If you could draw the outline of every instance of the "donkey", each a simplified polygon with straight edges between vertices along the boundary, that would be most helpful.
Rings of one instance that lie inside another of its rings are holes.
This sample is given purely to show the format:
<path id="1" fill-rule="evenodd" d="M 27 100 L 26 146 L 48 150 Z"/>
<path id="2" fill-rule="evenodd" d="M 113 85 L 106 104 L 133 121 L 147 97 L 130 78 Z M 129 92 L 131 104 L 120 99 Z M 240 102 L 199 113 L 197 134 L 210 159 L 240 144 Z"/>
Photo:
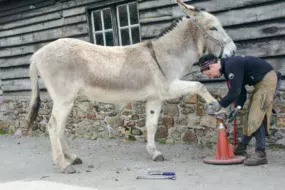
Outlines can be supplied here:
<path id="1" fill-rule="evenodd" d="M 175 27 L 157 39 L 146 41 L 133 45 L 121 47 L 105 47 L 74 39 L 60 39 L 43 47 L 34 54 L 31 59 L 30 74 L 32 89 L 32 94 L 30 108 L 27 119 L 28 130 L 36 117 L 40 103 L 40 97 L 38 83 L 38 75 L 40 75 L 53 101 L 53 107 L 51 116 L 47 126 L 49 133 L 54 161 L 60 168 L 62 173 L 73 173 L 77 171 L 70 165 L 83 163 L 81 159 L 68 151 L 68 147 L 63 137 L 64 129 L 69 114 L 73 106 L 74 101 L 79 93 L 86 95 L 91 100 L 109 103 L 125 103 L 142 100 L 146 101 L 147 150 L 154 161 L 164 161 L 164 156 L 156 149 L 155 138 L 158 119 L 163 101 L 179 97 L 188 93 L 200 95 L 208 103 L 217 101 L 209 93 L 204 85 L 199 82 L 183 81 L 179 79 L 190 71 L 192 66 L 202 55 L 206 51 L 219 57 L 232 56 L 236 50 L 236 46 L 224 30 L 216 17 L 204 11 L 197 10 L 194 6 L 187 5 L 178 0 L 178 4 L 190 18 L 185 18 L 178 22 Z"/>

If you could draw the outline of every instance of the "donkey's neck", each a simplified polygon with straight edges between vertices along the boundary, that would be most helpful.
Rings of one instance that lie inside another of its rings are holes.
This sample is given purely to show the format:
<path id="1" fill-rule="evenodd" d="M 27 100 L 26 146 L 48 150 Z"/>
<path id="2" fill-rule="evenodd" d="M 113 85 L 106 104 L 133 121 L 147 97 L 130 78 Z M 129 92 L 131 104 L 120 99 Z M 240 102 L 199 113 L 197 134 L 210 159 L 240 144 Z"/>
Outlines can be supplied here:
<path id="1" fill-rule="evenodd" d="M 185 73 L 190 72 L 192 66 L 199 58 L 202 55 L 204 46 L 204 40 L 202 35 L 199 31 L 196 26 L 191 23 L 190 19 L 187 19 L 177 24 L 177 26 L 171 31 L 158 39 L 153 41 L 153 48 L 156 53 L 157 59 L 162 69 L 165 73 L 168 80 L 174 80 L 182 77 Z"/>

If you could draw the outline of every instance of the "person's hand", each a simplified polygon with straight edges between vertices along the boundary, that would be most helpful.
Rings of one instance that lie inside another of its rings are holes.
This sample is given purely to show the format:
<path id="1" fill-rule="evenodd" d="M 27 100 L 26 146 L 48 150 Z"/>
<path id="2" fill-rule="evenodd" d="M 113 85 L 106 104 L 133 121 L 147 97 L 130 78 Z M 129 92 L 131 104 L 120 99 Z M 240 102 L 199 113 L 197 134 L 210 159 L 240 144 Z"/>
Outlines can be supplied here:
<path id="1" fill-rule="evenodd" d="M 221 109 L 221 104 L 220 106 L 219 102 L 212 102 L 208 104 L 208 107 L 206 113 L 209 115 L 217 115 L 217 114 Z"/>
<path id="2" fill-rule="evenodd" d="M 221 105 L 217 102 L 213 102 L 209 103 L 206 113 L 209 115 L 212 115 L 216 117 L 217 118 L 221 119 L 225 121 L 226 119 L 226 109 L 221 107 Z"/>
<path id="3" fill-rule="evenodd" d="M 228 124 L 229 123 L 233 122 L 236 117 L 237 113 L 236 110 L 232 110 L 229 115 L 227 119 Z"/>
<path id="4" fill-rule="evenodd" d="M 234 121 L 237 115 L 237 114 L 241 108 L 241 106 L 237 106 L 237 107 L 233 109 L 230 113 L 227 118 L 227 123 L 230 123 Z"/>

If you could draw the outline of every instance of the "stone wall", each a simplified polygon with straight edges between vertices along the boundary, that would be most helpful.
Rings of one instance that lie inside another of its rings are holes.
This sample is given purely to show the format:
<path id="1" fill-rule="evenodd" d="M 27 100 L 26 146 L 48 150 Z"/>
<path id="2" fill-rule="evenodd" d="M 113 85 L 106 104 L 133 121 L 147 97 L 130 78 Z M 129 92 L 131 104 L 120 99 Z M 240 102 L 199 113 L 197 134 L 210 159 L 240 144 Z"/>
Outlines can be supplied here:
<path id="1" fill-rule="evenodd" d="M 79 97 L 76 101 L 68 120 L 66 128 L 66 135 L 70 136 L 90 139 L 105 138 L 121 138 L 124 140 L 145 140 L 146 132 L 145 124 L 146 120 L 145 109 L 145 102 L 136 102 L 125 105 L 117 105 L 94 102 L 88 100 L 84 97 Z M 189 95 L 164 102 L 158 123 L 158 127 L 156 135 L 156 139 L 161 143 L 174 143 L 178 142 L 191 143 L 197 143 L 201 145 L 215 145 L 217 138 L 217 133 L 216 128 L 217 124 L 216 119 L 205 114 L 206 105 L 203 99 L 196 95 Z M 19 129 L 24 128 L 24 120 L 28 110 L 29 97 L 5 98 L 0 96 L 0 130 L 13 133 Z M 272 127 L 271 131 L 272 135 L 268 140 L 269 143 L 285 144 L 283 137 L 285 134 L 285 92 L 281 91 L 278 95 L 276 102 L 278 106 L 278 114 L 274 115 L 271 123 Z M 37 135 L 41 133 L 47 133 L 46 126 L 50 116 L 52 107 L 52 101 L 47 97 L 42 97 L 42 101 L 40 111 L 32 130 L 32 135 Z M 227 91 L 224 84 L 208 86 L 209 91 L 217 98 L 225 95 Z M 241 132 L 241 125 L 243 118 L 240 114 L 237 120 L 239 135 Z M 229 127 L 230 136 L 232 141 L 233 132 L 233 128 Z"/>

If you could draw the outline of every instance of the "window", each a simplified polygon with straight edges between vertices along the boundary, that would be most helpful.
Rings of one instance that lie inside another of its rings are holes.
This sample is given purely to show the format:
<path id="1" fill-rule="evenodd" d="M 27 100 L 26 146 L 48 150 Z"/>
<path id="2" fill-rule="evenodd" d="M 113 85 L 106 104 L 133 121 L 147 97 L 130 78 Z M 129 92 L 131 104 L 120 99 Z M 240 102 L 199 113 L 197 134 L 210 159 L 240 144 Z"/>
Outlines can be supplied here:
<path id="1" fill-rule="evenodd" d="M 97 45 L 112 46 L 114 45 L 114 35 L 112 23 L 111 9 L 109 8 L 105 8 L 107 9 L 93 11 L 92 14 L 91 20 L 92 20 L 93 37 L 94 43 L 99 44 Z"/>
<path id="2" fill-rule="evenodd" d="M 90 10 L 90 20 L 91 24 L 90 25 L 92 34 L 91 35 L 92 40 L 94 44 L 106 46 L 129 45 L 137 43 L 141 41 L 140 32 L 140 27 L 138 15 L 137 3 L 135 1 L 130 3 L 122 4 L 114 4 L 110 6 L 98 9 L 99 8 Z"/>

